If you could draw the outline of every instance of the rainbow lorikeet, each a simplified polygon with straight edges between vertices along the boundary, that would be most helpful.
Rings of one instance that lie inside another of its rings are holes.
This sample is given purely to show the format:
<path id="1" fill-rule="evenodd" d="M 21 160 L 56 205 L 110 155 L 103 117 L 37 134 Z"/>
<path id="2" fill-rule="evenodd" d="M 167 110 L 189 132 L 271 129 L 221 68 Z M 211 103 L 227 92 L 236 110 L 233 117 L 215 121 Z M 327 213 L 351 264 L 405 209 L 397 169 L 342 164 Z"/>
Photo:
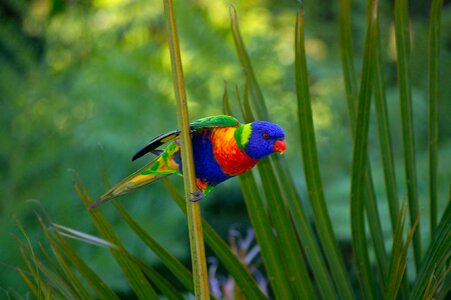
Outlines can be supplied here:
<path id="1" fill-rule="evenodd" d="M 196 182 L 199 192 L 192 200 L 196 201 L 206 195 L 218 184 L 230 178 L 244 173 L 254 167 L 261 158 L 276 152 L 283 153 L 286 147 L 285 134 L 281 126 L 265 121 L 257 121 L 242 125 L 238 120 L 230 116 L 220 115 L 200 119 L 190 124 L 191 136 L 196 177 Z M 97 207 L 104 202 L 127 193 L 142 186 L 152 183 L 166 176 L 173 174 L 182 174 L 182 165 L 180 153 L 180 144 L 178 138 L 180 131 L 176 130 L 157 137 L 133 156 L 132 161 L 150 152 L 158 155 L 154 160 L 114 186 L 92 204 L 91 208 Z M 164 150 L 156 150 L 162 145 L 172 141 Z"/>

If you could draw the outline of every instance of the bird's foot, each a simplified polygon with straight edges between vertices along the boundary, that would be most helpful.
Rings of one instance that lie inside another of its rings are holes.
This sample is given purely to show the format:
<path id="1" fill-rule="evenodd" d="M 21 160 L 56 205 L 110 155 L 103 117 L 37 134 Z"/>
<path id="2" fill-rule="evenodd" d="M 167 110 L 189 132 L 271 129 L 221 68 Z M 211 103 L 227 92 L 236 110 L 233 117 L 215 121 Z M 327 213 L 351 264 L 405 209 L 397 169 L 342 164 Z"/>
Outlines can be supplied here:
<path id="1" fill-rule="evenodd" d="M 194 197 L 190 198 L 191 203 L 192 202 L 196 202 L 202 199 L 204 195 L 203 196 L 203 192 L 199 189 L 195 190 L 197 191 L 191 193 L 191 195 Z"/>

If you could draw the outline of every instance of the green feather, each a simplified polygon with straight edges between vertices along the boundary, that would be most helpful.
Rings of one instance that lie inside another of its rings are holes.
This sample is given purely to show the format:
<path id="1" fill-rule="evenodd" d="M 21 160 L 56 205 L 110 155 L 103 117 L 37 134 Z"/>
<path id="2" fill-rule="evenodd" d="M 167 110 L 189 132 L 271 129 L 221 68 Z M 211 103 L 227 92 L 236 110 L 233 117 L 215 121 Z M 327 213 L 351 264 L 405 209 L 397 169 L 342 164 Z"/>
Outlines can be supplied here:
<path id="1" fill-rule="evenodd" d="M 250 124 L 246 124 L 238 127 L 235 132 L 235 139 L 239 148 L 244 149 L 245 146 L 249 140 L 252 130 L 252 128 Z"/>
<path id="2" fill-rule="evenodd" d="M 230 116 L 222 115 L 217 115 L 219 116 L 204 117 L 206 118 L 199 119 L 195 121 L 190 124 L 191 129 L 195 129 L 194 130 L 203 128 L 208 127 L 237 127 L 240 125 L 239 121 L 235 118 Z"/>

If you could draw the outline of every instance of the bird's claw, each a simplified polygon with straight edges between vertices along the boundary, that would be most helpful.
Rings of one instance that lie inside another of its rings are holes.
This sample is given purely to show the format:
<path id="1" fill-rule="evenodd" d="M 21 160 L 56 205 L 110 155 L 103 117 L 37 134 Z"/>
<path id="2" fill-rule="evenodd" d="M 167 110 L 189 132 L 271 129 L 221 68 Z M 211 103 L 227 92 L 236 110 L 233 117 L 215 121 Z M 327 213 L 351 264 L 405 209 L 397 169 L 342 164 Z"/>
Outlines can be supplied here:
<path id="1" fill-rule="evenodd" d="M 195 190 L 197 191 L 191 193 L 191 195 L 194 197 L 190 198 L 191 203 L 192 202 L 196 202 L 202 199 L 204 195 L 203 196 L 203 192 L 199 189 Z"/>

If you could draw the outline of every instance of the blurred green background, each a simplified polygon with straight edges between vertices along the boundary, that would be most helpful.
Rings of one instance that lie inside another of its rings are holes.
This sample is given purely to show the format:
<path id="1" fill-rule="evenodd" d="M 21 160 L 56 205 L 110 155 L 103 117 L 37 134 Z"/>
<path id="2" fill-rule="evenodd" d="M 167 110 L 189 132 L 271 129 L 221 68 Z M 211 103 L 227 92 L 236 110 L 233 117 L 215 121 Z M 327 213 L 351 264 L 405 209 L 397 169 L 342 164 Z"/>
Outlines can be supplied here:
<path id="1" fill-rule="evenodd" d="M 34 243 L 42 239 L 34 211 L 45 211 L 54 222 L 89 233 L 94 229 L 72 186 L 72 177 L 79 173 L 92 195 L 100 195 L 106 188 L 105 171 L 113 184 L 144 164 L 145 158 L 132 163 L 129 158 L 152 137 L 176 128 L 175 106 L 169 56 L 165 34 L 165 22 L 162 1 L 118 0 L 71 1 L 57 0 L 7 0 L 0 2 L 0 287 L 0 294 L 26 294 L 26 289 L 14 267 L 22 263 L 16 240 L 24 238 L 16 223 L 22 223 Z M 271 119 L 286 129 L 288 146 L 286 154 L 300 194 L 306 199 L 296 123 L 296 103 L 294 81 L 294 24 L 298 1 L 227 1 L 197 0 L 193 1 L 176 1 L 176 13 L 191 119 L 222 113 L 222 97 L 226 80 L 233 104 L 235 85 L 242 90 L 244 79 L 236 54 L 230 30 L 228 7 L 232 3 L 237 9 L 242 33 L 270 111 Z M 326 196 L 334 228 L 339 239 L 345 246 L 350 237 L 349 214 L 350 167 L 352 146 L 338 47 L 337 0 L 305 1 L 306 41 L 315 126 Z M 426 56 L 428 1 L 410 1 L 412 36 L 411 70 L 420 206 L 421 214 L 427 219 L 427 83 L 425 66 Z M 122 198 L 131 214 L 159 241 L 180 259 L 188 261 L 189 252 L 185 219 L 166 193 L 161 182 Z M 440 60 L 439 141 L 439 215 L 448 197 L 451 174 L 451 24 L 451 7 L 448 3 L 443 10 Z M 391 1 L 381 1 L 386 84 L 400 198 L 405 195 L 396 71 L 393 23 Z M 202 204 L 203 216 L 226 238 L 230 228 L 246 229 L 249 225 L 237 179 L 233 179 L 219 187 Z M 108 251 L 74 241 L 83 257 L 89 257 L 95 267 L 118 291 L 127 288 Z M 365 3 L 353 0 L 352 15 L 356 66 L 359 71 L 365 25 Z M 378 199 L 386 199 L 373 119 L 370 131 L 370 154 Z M 101 208 L 126 240 L 128 232 L 108 203 Z M 126 247 L 150 261 L 156 260 L 150 253 L 140 253 L 141 244 L 131 236 Z M 386 201 L 379 201 L 384 230 L 389 231 Z M 428 241 L 428 227 L 423 225 L 423 238 Z M 182 181 L 176 177 L 173 182 L 180 186 Z"/>

